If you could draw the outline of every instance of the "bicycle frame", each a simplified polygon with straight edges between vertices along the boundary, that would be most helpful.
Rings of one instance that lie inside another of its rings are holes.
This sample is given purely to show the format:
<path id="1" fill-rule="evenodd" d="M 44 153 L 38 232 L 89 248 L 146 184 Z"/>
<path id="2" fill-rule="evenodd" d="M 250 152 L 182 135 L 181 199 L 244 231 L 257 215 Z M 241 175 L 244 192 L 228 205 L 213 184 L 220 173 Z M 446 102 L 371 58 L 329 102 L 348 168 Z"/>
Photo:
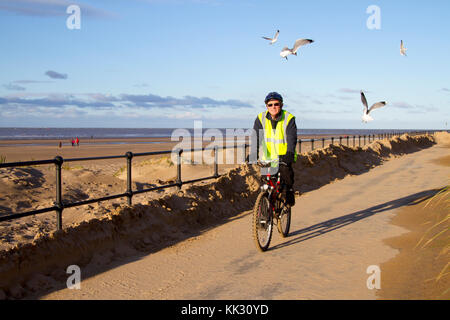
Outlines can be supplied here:
<path id="1" fill-rule="evenodd" d="M 264 181 L 265 179 L 264 184 L 261 188 L 263 190 L 268 192 L 269 197 L 270 212 L 276 217 L 277 217 L 279 212 L 277 212 L 280 208 L 279 204 L 279 200 L 278 198 L 280 194 L 281 181 L 279 172 L 276 175 L 276 182 L 272 181 L 274 180 L 272 175 L 266 175 Z"/>

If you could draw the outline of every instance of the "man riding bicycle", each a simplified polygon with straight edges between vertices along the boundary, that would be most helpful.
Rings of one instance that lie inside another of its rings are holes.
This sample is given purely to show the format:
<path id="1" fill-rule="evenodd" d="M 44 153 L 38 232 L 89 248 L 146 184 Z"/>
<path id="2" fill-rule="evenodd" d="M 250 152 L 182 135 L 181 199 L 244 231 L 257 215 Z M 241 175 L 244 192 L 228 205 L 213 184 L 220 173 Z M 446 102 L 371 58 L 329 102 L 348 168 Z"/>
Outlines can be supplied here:
<path id="1" fill-rule="evenodd" d="M 295 197 L 293 189 L 294 179 L 294 173 L 292 165 L 297 159 L 296 147 L 297 141 L 297 127 L 295 121 L 295 117 L 290 113 L 282 109 L 283 105 L 283 98 L 278 92 L 271 92 L 265 97 L 265 102 L 267 110 L 259 114 L 255 120 L 253 129 L 256 134 L 257 142 L 257 156 L 264 161 L 280 161 L 287 165 L 280 165 L 279 170 L 282 180 L 286 187 L 283 191 L 283 196 L 287 204 L 291 206 L 295 205 Z M 258 155 L 262 146 L 262 156 Z"/>

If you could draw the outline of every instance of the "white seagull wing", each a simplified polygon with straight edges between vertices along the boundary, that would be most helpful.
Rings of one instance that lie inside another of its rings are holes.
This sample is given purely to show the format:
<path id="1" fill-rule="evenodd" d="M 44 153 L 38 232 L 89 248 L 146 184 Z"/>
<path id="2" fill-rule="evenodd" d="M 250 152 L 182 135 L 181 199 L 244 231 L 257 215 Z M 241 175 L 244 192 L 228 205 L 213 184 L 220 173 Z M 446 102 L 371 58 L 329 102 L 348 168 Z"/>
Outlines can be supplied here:
<path id="1" fill-rule="evenodd" d="M 276 40 L 277 41 L 279 33 L 279 31 L 278 29 L 273 39 L 275 43 Z"/>
<path id="2" fill-rule="evenodd" d="M 314 40 L 308 39 L 297 39 L 294 44 L 294 46 L 292 50 L 293 53 L 296 53 L 299 48 L 304 45 L 309 44 L 313 42 L 314 42 Z"/>
<path id="3" fill-rule="evenodd" d="M 262 37 L 263 39 L 270 40 L 270 41 L 274 39 L 266 37 L 265 37 Z"/>
<path id="4" fill-rule="evenodd" d="M 404 47 L 404 44 L 402 40 L 401 41 L 400 51 L 401 55 L 402 55 L 406 56 L 406 52 L 407 48 Z"/>
<path id="5" fill-rule="evenodd" d="M 362 90 L 361 93 L 361 100 L 364 106 L 364 113 L 368 113 L 368 104 L 365 96 Z"/>
<path id="6" fill-rule="evenodd" d="M 386 105 L 386 102 L 384 101 L 380 102 L 378 102 L 374 104 L 369 108 L 368 113 L 375 109 L 383 107 Z"/>

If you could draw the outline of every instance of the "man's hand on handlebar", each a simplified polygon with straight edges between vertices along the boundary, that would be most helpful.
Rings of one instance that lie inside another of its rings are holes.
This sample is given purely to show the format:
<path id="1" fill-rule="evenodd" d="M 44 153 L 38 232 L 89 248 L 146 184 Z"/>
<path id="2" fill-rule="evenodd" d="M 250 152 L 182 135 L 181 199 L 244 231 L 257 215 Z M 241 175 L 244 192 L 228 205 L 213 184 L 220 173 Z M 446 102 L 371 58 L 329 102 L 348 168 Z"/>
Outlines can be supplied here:
<path id="1" fill-rule="evenodd" d="M 264 161 L 258 160 L 256 164 L 260 167 L 272 167 L 274 162 L 275 163 L 278 165 L 288 166 L 289 165 L 285 162 L 280 160 L 276 161 Z"/>

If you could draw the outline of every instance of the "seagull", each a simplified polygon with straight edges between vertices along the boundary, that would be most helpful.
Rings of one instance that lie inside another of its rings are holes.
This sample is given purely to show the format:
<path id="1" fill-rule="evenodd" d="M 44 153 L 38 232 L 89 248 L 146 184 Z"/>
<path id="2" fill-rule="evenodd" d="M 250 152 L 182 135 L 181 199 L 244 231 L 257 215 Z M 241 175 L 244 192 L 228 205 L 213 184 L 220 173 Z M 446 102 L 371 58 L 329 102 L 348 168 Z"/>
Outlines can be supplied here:
<path id="1" fill-rule="evenodd" d="M 279 30 L 277 30 L 274 37 L 273 38 L 263 37 L 262 38 L 270 41 L 269 45 L 270 43 L 271 45 L 275 43 L 277 41 L 279 33 Z"/>
<path id="2" fill-rule="evenodd" d="M 304 45 L 314 42 L 314 40 L 308 39 L 297 39 L 294 44 L 293 48 L 291 49 L 287 48 L 289 47 L 284 47 L 281 52 L 280 55 L 281 57 L 286 59 L 288 61 L 287 56 L 291 54 L 296 55 L 299 48 Z"/>
<path id="3" fill-rule="evenodd" d="M 374 109 L 383 107 L 387 104 L 386 103 L 385 101 L 375 103 L 369 108 L 368 109 L 368 104 L 365 96 L 362 90 L 361 92 L 361 100 L 364 106 L 364 110 L 362 118 L 362 121 L 366 123 L 373 120 L 373 118 L 368 114 Z"/>
<path id="4" fill-rule="evenodd" d="M 401 40 L 400 50 L 400 54 L 403 56 L 407 56 L 406 55 L 407 48 L 404 47 L 403 40 Z"/>

